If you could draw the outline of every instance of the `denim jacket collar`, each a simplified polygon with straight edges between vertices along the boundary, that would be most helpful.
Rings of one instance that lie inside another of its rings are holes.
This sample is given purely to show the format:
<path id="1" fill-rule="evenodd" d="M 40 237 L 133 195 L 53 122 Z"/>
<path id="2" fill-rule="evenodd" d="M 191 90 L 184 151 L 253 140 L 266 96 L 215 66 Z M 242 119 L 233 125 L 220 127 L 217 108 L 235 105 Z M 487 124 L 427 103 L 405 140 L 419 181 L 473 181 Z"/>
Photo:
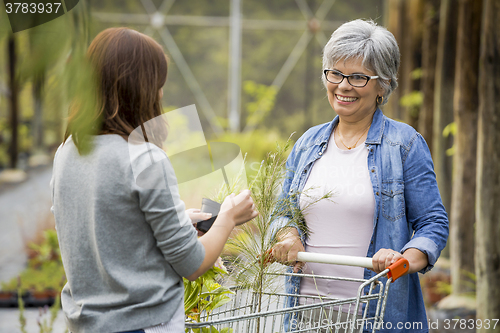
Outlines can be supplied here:
<path id="1" fill-rule="evenodd" d="M 372 122 L 365 143 L 368 144 L 381 144 L 381 142 L 385 125 L 384 116 L 381 110 L 378 107 L 374 113 Z M 339 120 L 338 114 L 330 123 L 327 127 L 324 128 L 322 133 L 319 133 L 318 144 L 327 143 L 330 138 L 333 128 L 338 124 Z"/>
<path id="2" fill-rule="evenodd" d="M 385 125 L 384 116 L 382 112 L 378 107 L 373 116 L 373 119 L 365 143 L 368 144 L 381 144 L 381 142 L 384 130 Z"/>

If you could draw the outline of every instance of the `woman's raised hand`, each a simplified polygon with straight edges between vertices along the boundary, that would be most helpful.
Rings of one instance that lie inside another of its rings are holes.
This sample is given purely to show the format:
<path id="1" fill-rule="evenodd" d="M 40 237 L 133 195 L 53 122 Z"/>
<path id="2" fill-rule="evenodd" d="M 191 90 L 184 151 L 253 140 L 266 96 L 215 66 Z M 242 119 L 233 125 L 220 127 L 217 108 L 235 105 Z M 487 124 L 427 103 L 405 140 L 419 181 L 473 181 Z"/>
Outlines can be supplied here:
<path id="1" fill-rule="evenodd" d="M 238 195 L 232 194 L 226 197 L 223 203 L 222 203 L 219 215 L 224 214 L 229 217 L 230 220 L 234 221 L 236 227 L 237 226 L 243 224 L 256 217 L 258 213 L 255 209 L 255 205 L 251 196 L 251 193 L 249 189 L 241 191 Z"/>

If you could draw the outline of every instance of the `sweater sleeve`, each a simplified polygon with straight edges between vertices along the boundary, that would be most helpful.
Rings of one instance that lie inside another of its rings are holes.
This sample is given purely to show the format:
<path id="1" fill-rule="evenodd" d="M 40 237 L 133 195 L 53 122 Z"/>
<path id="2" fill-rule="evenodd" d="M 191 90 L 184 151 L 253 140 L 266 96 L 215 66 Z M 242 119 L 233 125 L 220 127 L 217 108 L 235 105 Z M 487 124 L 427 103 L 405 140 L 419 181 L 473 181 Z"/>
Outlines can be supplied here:
<path id="1" fill-rule="evenodd" d="M 205 256 L 205 250 L 202 244 L 197 240 L 197 233 L 185 211 L 185 206 L 179 195 L 175 174 L 172 166 L 165 153 L 157 147 L 148 147 L 148 150 L 136 155 L 132 164 L 136 166 L 134 173 L 135 182 L 134 186 L 138 196 L 140 208 L 144 214 L 146 222 L 150 225 L 159 248 L 165 258 L 178 274 L 185 277 L 190 275 L 196 271 L 202 263 Z"/>

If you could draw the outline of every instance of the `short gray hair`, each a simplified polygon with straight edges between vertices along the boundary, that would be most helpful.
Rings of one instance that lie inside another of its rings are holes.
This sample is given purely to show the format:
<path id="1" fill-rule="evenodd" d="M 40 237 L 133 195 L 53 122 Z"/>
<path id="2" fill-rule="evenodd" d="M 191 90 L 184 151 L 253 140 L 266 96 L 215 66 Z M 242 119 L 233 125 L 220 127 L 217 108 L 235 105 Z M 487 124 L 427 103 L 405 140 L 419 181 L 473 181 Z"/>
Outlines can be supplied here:
<path id="1" fill-rule="evenodd" d="M 324 48 L 323 53 L 323 69 L 331 69 L 339 61 L 343 60 L 345 61 L 357 59 L 361 59 L 364 67 L 379 76 L 378 82 L 384 90 L 384 99 L 382 104 L 386 103 L 390 94 L 395 90 L 398 85 L 397 80 L 397 74 L 400 63 L 400 53 L 398 45 L 392 33 L 370 20 L 368 21 L 358 19 L 343 24 L 337 29 L 333 33 L 330 39 Z M 323 82 L 326 87 L 326 81 L 324 75 L 322 75 Z"/>

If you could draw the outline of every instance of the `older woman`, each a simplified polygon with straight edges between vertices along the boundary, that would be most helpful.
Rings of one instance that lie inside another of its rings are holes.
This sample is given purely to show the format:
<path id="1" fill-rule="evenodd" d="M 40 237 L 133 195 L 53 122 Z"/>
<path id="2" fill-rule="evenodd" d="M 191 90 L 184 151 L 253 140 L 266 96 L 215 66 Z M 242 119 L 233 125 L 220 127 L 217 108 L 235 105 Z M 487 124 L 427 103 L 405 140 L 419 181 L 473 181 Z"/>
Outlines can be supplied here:
<path id="1" fill-rule="evenodd" d="M 283 263 L 294 263 L 293 272 L 298 272 L 304 264 L 296 262 L 297 251 L 302 251 L 372 257 L 373 271 L 367 269 L 308 263 L 304 268 L 304 273 L 369 279 L 403 256 L 410 262 L 410 271 L 391 286 L 384 322 L 391 323 L 392 330 L 403 331 L 405 322 L 418 323 L 412 331 L 428 331 L 426 315 L 417 272 L 425 273 L 432 268 L 445 245 L 448 235 L 448 219 L 439 194 L 430 153 L 423 137 L 410 126 L 387 118 L 380 109 L 397 85 L 397 73 L 400 61 L 400 54 L 396 40 L 390 32 L 370 21 L 356 20 L 344 24 L 335 31 L 324 49 L 323 60 L 323 80 L 330 105 L 337 115 L 331 122 L 311 128 L 297 141 L 287 161 L 288 172 L 281 196 L 290 198 L 294 204 L 304 207 L 315 193 L 335 192 L 333 201 L 324 200 L 308 208 L 305 220 L 310 233 L 307 239 L 300 228 L 291 227 L 286 216 L 273 220 L 279 241 L 273 249 L 273 256 Z M 319 295 L 337 298 L 347 298 L 356 296 L 358 286 L 347 282 L 323 283 L 319 280 L 293 278 L 286 283 L 288 291 L 302 295 Z M 299 305 L 298 298 L 292 298 L 289 306 Z M 375 309 L 370 308 L 369 312 L 372 316 Z M 308 195 L 300 196 L 306 190 Z"/>

